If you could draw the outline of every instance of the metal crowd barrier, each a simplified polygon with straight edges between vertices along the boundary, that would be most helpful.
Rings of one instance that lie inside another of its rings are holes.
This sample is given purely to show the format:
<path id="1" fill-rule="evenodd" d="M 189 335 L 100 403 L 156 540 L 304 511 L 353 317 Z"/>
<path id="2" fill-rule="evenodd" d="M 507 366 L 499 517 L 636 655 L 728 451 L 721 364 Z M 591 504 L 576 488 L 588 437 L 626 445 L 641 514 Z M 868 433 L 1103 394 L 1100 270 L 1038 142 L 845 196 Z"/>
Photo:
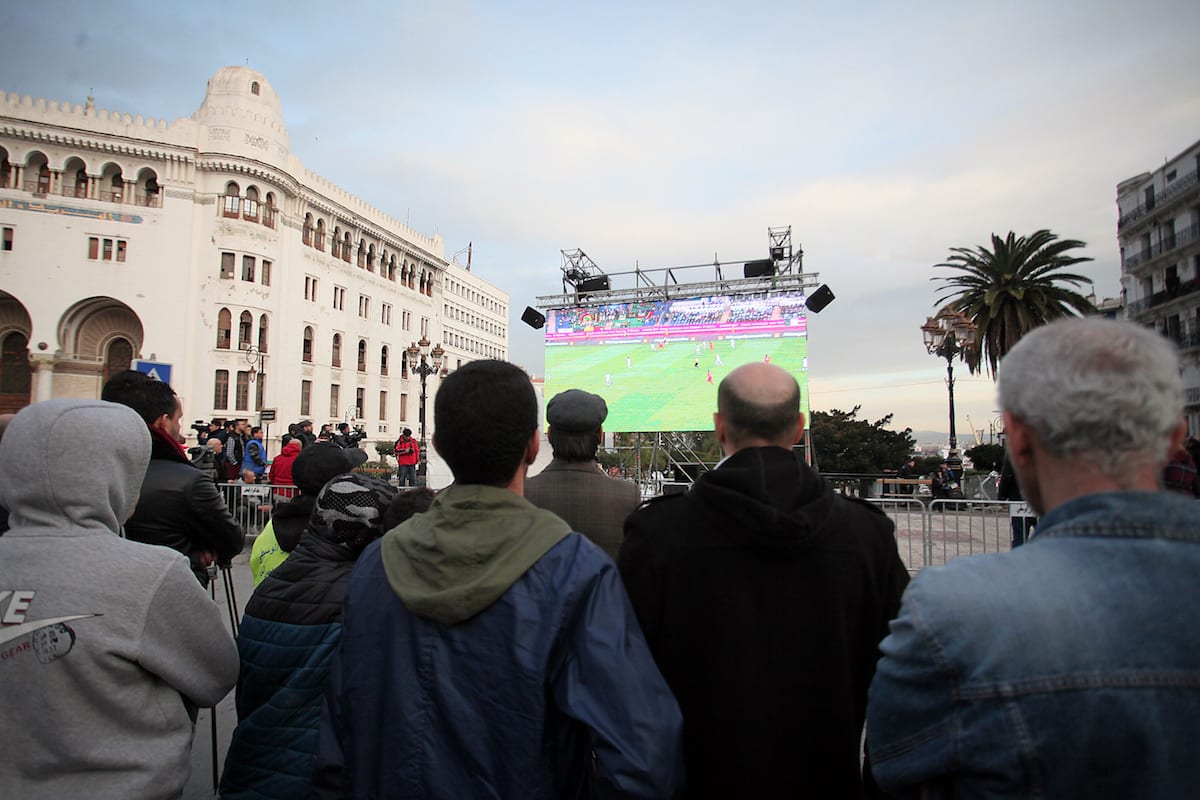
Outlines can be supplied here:
<path id="1" fill-rule="evenodd" d="M 272 508 L 277 504 L 291 499 L 298 491 L 295 486 L 264 484 L 244 484 L 240 482 L 216 484 L 230 511 L 249 537 L 257 537 L 270 518 Z"/>
<path id="2" fill-rule="evenodd" d="M 918 499 L 872 498 L 868 500 L 885 512 L 895 525 L 895 533 L 901 557 L 910 572 L 915 573 L 927 566 L 939 566 L 956 557 L 991 552 L 1003 552 L 1011 549 L 1011 534 L 1010 507 L 1019 504 L 993 500 L 934 500 L 927 505 Z"/>

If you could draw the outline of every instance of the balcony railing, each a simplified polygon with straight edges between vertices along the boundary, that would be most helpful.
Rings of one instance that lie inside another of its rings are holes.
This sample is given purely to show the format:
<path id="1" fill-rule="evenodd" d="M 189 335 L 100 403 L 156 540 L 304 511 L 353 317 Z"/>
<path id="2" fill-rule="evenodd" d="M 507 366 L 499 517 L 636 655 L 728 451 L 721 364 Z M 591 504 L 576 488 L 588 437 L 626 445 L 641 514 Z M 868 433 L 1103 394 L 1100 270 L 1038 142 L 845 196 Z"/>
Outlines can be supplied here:
<path id="1" fill-rule="evenodd" d="M 1125 258 L 1123 267 L 1127 271 L 1134 268 L 1165 253 L 1168 253 L 1200 238 L 1200 224 L 1195 224 L 1176 232 L 1159 243 L 1153 244 L 1150 248 L 1142 250 Z"/>
<path id="2" fill-rule="evenodd" d="M 135 198 L 136 204 L 140 206 L 151 207 L 155 208 L 160 207 L 161 201 L 160 199 L 161 195 L 157 192 L 142 194 L 137 194 Z"/>
<path id="3" fill-rule="evenodd" d="M 1131 223 L 1143 218 L 1151 211 L 1164 205 L 1198 183 L 1198 171 L 1193 171 L 1171 183 L 1169 187 L 1160 195 L 1156 196 L 1147 203 L 1140 204 L 1135 208 L 1121 215 L 1118 222 L 1118 230 Z"/>

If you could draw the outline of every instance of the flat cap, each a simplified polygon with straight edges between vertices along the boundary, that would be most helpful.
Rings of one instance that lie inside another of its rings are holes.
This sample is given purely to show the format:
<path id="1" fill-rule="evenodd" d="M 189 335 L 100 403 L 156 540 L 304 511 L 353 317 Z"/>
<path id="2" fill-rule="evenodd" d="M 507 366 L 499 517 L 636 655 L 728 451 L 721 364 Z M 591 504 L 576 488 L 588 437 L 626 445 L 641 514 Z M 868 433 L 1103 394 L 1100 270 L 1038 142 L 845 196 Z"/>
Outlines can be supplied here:
<path id="1" fill-rule="evenodd" d="M 580 433 L 598 430 L 607 416 L 607 405 L 602 397 L 579 389 L 570 389 L 553 397 L 547 405 L 546 416 L 549 425 L 562 431 Z"/>

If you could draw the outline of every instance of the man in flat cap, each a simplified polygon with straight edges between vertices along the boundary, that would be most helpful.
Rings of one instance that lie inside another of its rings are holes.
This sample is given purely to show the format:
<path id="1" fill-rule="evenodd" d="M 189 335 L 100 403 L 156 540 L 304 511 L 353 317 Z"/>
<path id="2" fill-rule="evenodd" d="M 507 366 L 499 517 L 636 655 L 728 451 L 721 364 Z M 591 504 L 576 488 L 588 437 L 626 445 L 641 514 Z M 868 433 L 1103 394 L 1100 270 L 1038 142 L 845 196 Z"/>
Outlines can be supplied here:
<path id="1" fill-rule="evenodd" d="M 526 479 L 524 496 L 536 506 L 553 512 L 615 559 L 623 538 L 624 519 L 640 504 L 640 494 L 635 483 L 606 476 L 596 461 L 596 453 L 603 436 L 602 425 L 607 416 L 607 405 L 602 397 L 577 389 L 571 389 L 554 396 L 547 405 L 548 438 L 553 452 L 553 460 L 539 475 Z"/>

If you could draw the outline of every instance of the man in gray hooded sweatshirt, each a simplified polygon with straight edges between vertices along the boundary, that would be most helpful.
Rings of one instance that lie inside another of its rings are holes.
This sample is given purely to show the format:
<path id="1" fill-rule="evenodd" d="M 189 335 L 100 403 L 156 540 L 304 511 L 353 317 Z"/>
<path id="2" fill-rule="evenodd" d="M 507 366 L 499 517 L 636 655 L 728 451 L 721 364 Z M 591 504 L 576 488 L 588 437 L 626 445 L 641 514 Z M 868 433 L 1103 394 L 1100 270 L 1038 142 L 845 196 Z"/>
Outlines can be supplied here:
<path id="1" fill-rule="evenodd" d="M 93 400 L 50 400 L 24 408 L 10 424 L 0 445 L 0 504 L 9 509 L 11 529 L 0 540 L 0 715 L 6 722 L 7 742 L 0 750 L 0 797 L 33 800 L 44 798 L 178 798 L 187 782 L 195 707 L 215 705 L 234 685 L 238 672 L 238 653 L 219 610 L 193 576 L 187 558 L 173 550 L 121 539 L 121 526 L 134 509 L 150 455 L 150 433 L 138 414 L 124 406 Z"/>

